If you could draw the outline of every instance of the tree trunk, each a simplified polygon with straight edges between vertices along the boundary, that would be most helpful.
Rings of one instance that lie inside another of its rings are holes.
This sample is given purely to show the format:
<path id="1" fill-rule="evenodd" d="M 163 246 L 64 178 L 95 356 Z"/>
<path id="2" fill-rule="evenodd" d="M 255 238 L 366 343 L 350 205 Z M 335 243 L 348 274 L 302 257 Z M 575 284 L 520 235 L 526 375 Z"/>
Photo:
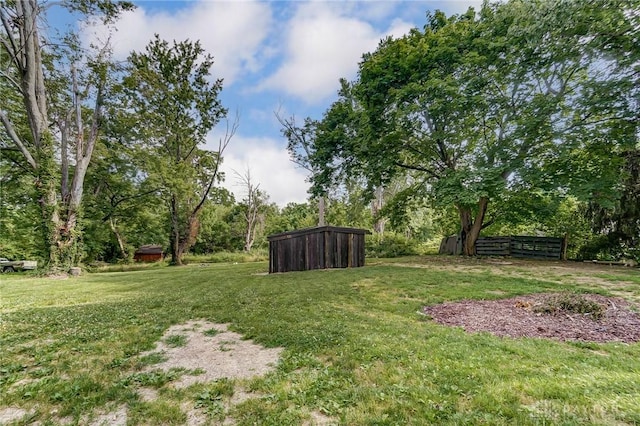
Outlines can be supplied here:
<path id="1" fill-rule="evenodd" d="M 247 231 L 245 235 L 245 240 L 244 251 L 248 253 L 251 249 L 254 242 L 254 236 L 255 232 L 251 229 L 247 229 Z"/>
<path id="2" fill-rule="evenodd" d="M 53 149 L 47 134 L 43 141 L 37 157 L 38 167 L 35 171 L 36 175 L 36 196 L 41 209 L 42 217 L 41 225 L 43 238 L 43 254 L 52 273 L 66 271 L 78 262 L 81 252 L 79 248 L 79 233 L 77 226 L 79 213 L 77 209 L 69 205 L 69 199 L 59 199 L 58 185 L 60 181 L 57 169 L 58 165 L 54 161 Z"/>
<path id="3" fill-rule="evenodd" d="M 186 231 L 180 241 L 179 246 L 178 252 L 180 259 L 180 264 L 182 264 L 182 256 L 195 244 L 199 231 L 200 223 L 198 217 L 199 209 L 197 212 L 193 212 L 190 216 L 187 222 Z"/>
<path id="4" fill-rule="evenodd" d="M 42 57 L 41 39 L 38 26 L 40 17 L 48 8 L 37 0 L 21 0 L 13 2 L 3 2 L 0 12 L 0 21 L 4 30 L 1 46 L 4 58 L 12 62 L 21 78 L 13 84 L 19 86 L 30 133 L 30 140 L 22 139 L 10 119 L 6 111 L 0 109 L 0 119 L 9 138 L 22 154 L 36 179 L 35 187 L 37 199 L 42 211 L 43 254 L 51 271 L 67 270 L 80 260 L 81 251 L 79 246 L 82 231 L 78 224 L 80 216 L 84 181 L 98 135 L 101 116 L 102 93 L 106 80 L 102 77 L 98 79 L 97 92 L 90 92 L 96 100 L 90 129 L 85 129 L 82 113 L 82 100 L 75 66 L 72 65 L 71 81 L 72 105 L 75 112 L 75 125 L 73 129 L 76 154 L 71 192 L 68 187 L 69 167 L 68 139 L 72 116 L 71 111 L 67 116 L 67 122 L 63 122 L 60 130 L 61 144 L 60 149 L 54 149 L 54 138 L 50 129 L 49 99 L 45 82 L 45 68 Z M 106 47 L 98 58 L 100 62 L 108 51 Z"/>
<path id="5" fill-rule="evenodd" d="M 126 251 L 125 246 L 124 240 L 113 219 L 113 217 L 110 217 L 109 220 L 110 227 L 116 238 L 120 252 L 121 255 L 123 259 L 127 259 L 128 255 Z"/>
<path id="6" fill-rule="evenodd" d="M 245 237 L 244 251 L 248 253 L 251 249 L 254 242 L 255 229 L 257 216 L 257 207 L 256 200 L 252 198 L 253 193 L 248 197 L 247 212 L 245 218 L 246 222 Z"/>
<path id="7" fill-rule="evenodd" d="M 375 192 L 375 197 L 371 204 L 371 210 L 372 216 L 375 221 L 373 225 L 373 229 L 376 234 L 383 236 L 385 228 L 386 221 L 384 217 L 379 217 L 379 214 L 383 207 L 384 201 L 383 197 L 384 193 L 384 190 L 382 186 L 379 186 Z"/>
<path id="8" fill-rule="evenodd" d="M 484 220 L 488 205 L 488 198 L 484 197 L 481 197 L 477 204 L 478 210 L 474 219 L 473 217 L 471 207 L 457 206 L 459 212 L 461 227 L 461 237 L 463 253 L 466 256 L 474 256 L 476 253 L 475 248 L 475 244 L 479 236 L 482 229 Z"/>
<path id="9" fill-rule="evenodd" d="M 319 197 L 318 202 L 318 226 L 324 226 L 326 225 L 325 216 L 326 202 L 325 197 L 324 195 Z"/>
<path id="10" fill-rule="evenodd" d="M 170 204 L 171 225 L 170 236 L 171 265 L 182 265 L 182 252 L 180 249 L 180 233 L 179 220 L 178 203 L 175 195 L 172 194 Z"/>
<path id="11" fill-rule="evenodd" d="M 40 198 L 40 202 L 43 222 L 43 228 L 46 245 L 45 250 L 47 254 L 48 266 L 51 272 L 55 272 L 66 271 L 78 263 L 81 254 L 79 232 L 77 228 L 78 216 L 78 212 L 60 205 L 57 200 L 57 192 L 54 187 L 55 183 L 51 182 L 49 189 L 48 194 Z"/>
<path id="12" fill-rule="evenodd" d="M 191 213 L 186 221 L 181 223 L 179 213 L 180 206 L 176 196 L 174 194 L 171 198 L 170 208 L 171 218 L 170 249 L 172 265 L 181 266 L 183 263 L 183 255 L 192 247 L 196 240 L 199 230 L 200 223 L 198 217 L 200 211 L 200 207 L 196 207 Z"/>

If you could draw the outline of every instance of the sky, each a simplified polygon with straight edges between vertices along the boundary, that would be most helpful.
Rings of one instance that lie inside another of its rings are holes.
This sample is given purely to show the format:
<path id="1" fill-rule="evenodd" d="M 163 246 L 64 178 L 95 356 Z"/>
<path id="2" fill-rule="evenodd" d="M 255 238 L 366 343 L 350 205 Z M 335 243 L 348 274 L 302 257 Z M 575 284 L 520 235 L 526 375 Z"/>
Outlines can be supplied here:
<path id="1" fill-rule="evenodd" d="M 366 1 L 233 1 L 193 0 L 189 1 L 134 1 L 137 9 L 126 13 L 110 28 L 99 25 L 81 26 L 81 39 L 85 45 L 104 41 L 110 37 L 116 59 L 123 60 L 133 51 L 142 51 L 155 34 L 168 41 L 199 40 L 205 50 L 215 58 L 211 76 L 224 79 L 220 98 L 232 118 L 238 113 L 240 122 L 238 130 L 223 155 L 224 186 L 240 200 L 245 196 L 238 176 L 249 171 L 253 180 L 279 207 L 291 202 L 304 203 L 308 198 L 308 173 L 290 161 L 275 113 L 277 110 L 284 117 L 295 116 L 300 122 L 306 117 L 319 119 L 336 99 L 340 77 L 352 81 L 356 76 L 360 59 L 364 53 L 374 51 L 381 39 L 390 36 L 398 39 L 412 28 L 423 28 L 428 11 L 443 10 L 447 15 L 465 12 L 470 5 L 479 8 L 481 0 L 415 1 L 370 0 Z M 207 146 L 216 149 L 226 123 L 222 123 L 207 136 Z"/>

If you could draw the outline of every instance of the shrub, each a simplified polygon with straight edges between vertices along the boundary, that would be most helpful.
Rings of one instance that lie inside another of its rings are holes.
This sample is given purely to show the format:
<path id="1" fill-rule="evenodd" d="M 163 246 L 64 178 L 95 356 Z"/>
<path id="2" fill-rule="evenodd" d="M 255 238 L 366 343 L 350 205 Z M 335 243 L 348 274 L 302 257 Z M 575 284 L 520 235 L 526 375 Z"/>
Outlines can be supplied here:
<path id="1" fill-rule="evenodd" d="M 383 235 L 367 235 L 365 238 L 365 252 L 367 257 L 395 257 L 419 254 L 418 245 L 415 241 L 407 238 L 401 235 L 388 233 Z"/>
<path id="2" fill-rule="evenodd" d="M 604 317 L 605 312 L 605 308 L 596 302 L 590 300 L 583 295 L 567 293 L 563 293 L 550 296 L 543 304 L 534 308 L 534 312 L 549 314 L 555 314 L 564 313 L 590 315 L 595 319 L 600 319 Z"/>

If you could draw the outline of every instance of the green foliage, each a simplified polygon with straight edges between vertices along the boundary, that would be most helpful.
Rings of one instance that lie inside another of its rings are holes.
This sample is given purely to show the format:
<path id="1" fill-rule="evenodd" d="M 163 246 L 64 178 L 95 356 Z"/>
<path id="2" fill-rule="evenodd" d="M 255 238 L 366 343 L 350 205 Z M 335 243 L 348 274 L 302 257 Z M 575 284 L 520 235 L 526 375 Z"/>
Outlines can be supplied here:
<path id="1" fill-rule="evenodd" d="M 208 337 L 212 337 L 215 336 L 221 332 L 217 329 L 215 328 L 211 328 L 204 331 L 203 334 Z"/>
<path id="2" fill-rule="evenodd" d="M 0 197 L 1 201 L 0 206 L 0 257 L 12 259 L 43 259 L 41 235 L 38 231 L 40 224 L 38 218 L 39 212 L 37 206 L 32 202 L 33 180 L 29 175 L 12 173 L 2 160 L 0 160 Z"/>
<path id="3" fill-rule="evenodd" d="M 558 315 L 567 314 L 565 313 L 587 315 L 597 320 L 603 318 L 607 308 L 595 302 L 588 299 L 583 295 L 572 293 L 561 293 L 550 297 L 540 306 L 535 306 L 533 310 L 539 313 Z"/>
<path id="4" fill-rule="evenodd" d="M 164 362 L 168 359 L 166 355 L 160 352 L 155 352 L 148 355 L 140 357 L 139 360 L 139 364 L 143 366 L 153 365 L 158 364 Z"/>
<path id="5" fill-rule="evenodd" d="M 187 338 L 185 335 L 173 334 L 175 335 L 168 336 L 164 341 L 165 344 L 170 347 L 173 348 L 186 346 L 187 342 Z"/>
<path id="6" fill-rule="evenodd" d="M 210 70 L 213 64 L 213 58 L 205 53 L 199 42 L 186 41 L 169 43 L 156 36 L 142 53 L 132 53 L 129 58 L 129 67 L 122 86 L 122 100 L 128 112 L 118 118 L 129 131 L 128 137 L 140 166 L 148 176 L 150 184 L 158 189 L 169 211 L 170 221 L 169 239 L 172 263 L 180 264 L 184 253 L 196 242 L 199 226 L 199 215 L 213 187 L 222 177 L 219 173 L 222 152 L 229 139 L 222 141 L 218 151 L 211 151 L 201 148 L 209 132 L 227 113 L 220 103 L 219 94 L 222 89 L 222 80 L 210 81 Z"/>
<path id="7" fill-rule="evenodd" d="M 135 384 L 141 386 L 159 388 L 170 382 L 171 382 L 179 378 L 184 373 L 184 369 L 172 369 L 168 371 L 160 370 L 155 370 L 148 372 L 140 372 L 132 374 L 125 378 L 122 382 L 123 385 L 128 386 Z"/>
<path id="8" fill-rule="evenodd" d="M 589 224 L 596 237 L 581 249 L 581 256 L 588 259 L 618 259 L 623 258 L 640 260 L 640 203 L 640 149 L 636 148 L 625 152 L 618 169 L 620 184 L 619 190 L 620 198 L 612 203 L 607 203 L 601 198 L 593 199 L 582 212 L 583 219 Z"/>
<path id="9" fill-rule="evenodd" d="M 365 240 L 365 253 L 367 257 L 388 258 L 398 257 L 419 254 L 419 249 L 417 241 L 398 234 L 390 233 L 386 233 L 382 236 L 378 234 L 370 235 L 366 235 Z"/>
<path id="10" fill-rule="evenodd" d="M 234 395 L 234 387 L 233 382 L 225 378 L 214 381 L 214 382 L 205 387 L 203 391 L 196 396 L 195 408 L 202 409 L 210 416 L 222 421 L 224 418 L 225 410 L 223 402 L 223 398 L 228 398 Z"/>
<path id="11" fill-rule="evenodd" d="M 215 202 L 205 204 L 200 217 L 200 229 L 195 243 L 191 251 L 193 254 L 202 255 L 224 251 L 228 252 L 242 250 L 244 241 L 243 232 L 243 220 L 241 207 L 235 203 L 232 195 L 223 189 L 217 189 L 219 197 L 213 198 Z"/>
<path id="12" fill-rule="evenodd" d="M 417 183 L 411 189 L 414 198 L 432 195 L 438 206 L 454 206 L 458 211 L 463 238 L 474 239 L 485 224 L 485 208 L 497 204 L 492 213 L 506 212 L 509 199 L 524 198 L 531 193 L 560 199 L 545 201 L 557 205 L 569 191 L 580 199 L 611 194 L 614 201 L 619 177 L 614 154 L 637 144 L 637 78 L 629 42 L 637 39 L 637 17 L 620 1 L 599 2 L 597 7 L 585 2 L 513 2 L 484 3 L 478 15 L 472 9 L 463 15 L 447 17 L 439 11 L 428 15 L 424 30 L 415 29 L 402 38 L 382 40 L 375 52 L 363 56 L 357 79 L 352 84 L 343 80 L 339 98 L 315 125 L 312 155 L 314 190 L 351 179 L 365 179 L 368 190 L 392 182 L 395 176 L 408 175 Z M 537 211 L 516 211 L 514 216 L 526 220 L 539 220 L 523 214 L 546 215 L 532 203 L 528 205 Z M 409 208 L 406 195 L 395 204 L 394 218 L 401 218 L 397 208 Z M 613 21 L 620 24 L 619 38 L 607 39 Z M 602 72 L 604 65 L 611 67 L 611 72 Z"/>
<path id="13" fill-rule="evenodd" d="M 136 249 L 142 245 L 153 244 L 168 245 L 167 232 L 168 219 L 166 211 L 157 207 L 163 201 L 159 199 L 159 189 L 142 177 L 136 165 L 134 152 L 120 140 L 124 131 L 120 127 L 121 123 L 117 120 L 110 120 L 106 130 L 105 141 L 95 150 L 93 164 L 86 177 L 85 215 L 84 262 L 90 264 L 96 262 L 131 262 Z"/>
<path id="14" fill-rule="evenodd" d="M 289 203 L 278 212 L 278 214 L 274 215 L 267 224 L 266 234 L 268 235 L 300 229 L 312 227 L 317 225 L 317 211 L 313 207 L 311 201 L 306 203 Z"/>

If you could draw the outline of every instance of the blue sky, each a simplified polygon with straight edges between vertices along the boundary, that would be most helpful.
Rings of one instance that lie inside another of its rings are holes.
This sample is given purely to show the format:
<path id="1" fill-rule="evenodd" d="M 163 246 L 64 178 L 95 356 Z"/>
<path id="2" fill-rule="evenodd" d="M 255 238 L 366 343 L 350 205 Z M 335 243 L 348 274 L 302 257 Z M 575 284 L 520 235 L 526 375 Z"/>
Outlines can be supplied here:
<path id="1" fill-rule="evenodd" d="M 294 115 L 301 120 L 307 116 L 319 118 L 335 99 L 341 77 L 354 79 L 362 53 L 375 50 L 380 39 L 387 36 L 399 37 L 414 27 L 423 28 L 427 11 L 439 9 L 449 14 L 464 12 L 470 5 L 478 8 L 481 2 L 476 0 L 421 1 L 210 1 L 136 1 L 137 9 L 124 15 L 111 29 L 99 25 L 84 27 L 80 34 L 85 43 L 105 41 L 110 33 L 115 57 L 124 60 L 132 50 L 141 51 L 156 32 L 166 40 L 199 40 L 207 52 L 214 56 L 213 76 L 225 79 L 221 99 L 232 115 L 237 110 L 240 115 L 240 127 L 224 155 L 225 186 L 241 199 L 244 194 L 233 171 L 243 174 L 249 168 L 253 180 L 270 195 L 270 200 L 282 206 L 289 202 L 304 202 L 307 198 L 306 173 L 290 162 L 274 111 L 278 110 L 286 117 Z M 208 144 L 215 146 L 222 130 L 220 126 L 208 136 Z M 50 15 L 49 25 L 62 24 L 63 16 Z"/>

